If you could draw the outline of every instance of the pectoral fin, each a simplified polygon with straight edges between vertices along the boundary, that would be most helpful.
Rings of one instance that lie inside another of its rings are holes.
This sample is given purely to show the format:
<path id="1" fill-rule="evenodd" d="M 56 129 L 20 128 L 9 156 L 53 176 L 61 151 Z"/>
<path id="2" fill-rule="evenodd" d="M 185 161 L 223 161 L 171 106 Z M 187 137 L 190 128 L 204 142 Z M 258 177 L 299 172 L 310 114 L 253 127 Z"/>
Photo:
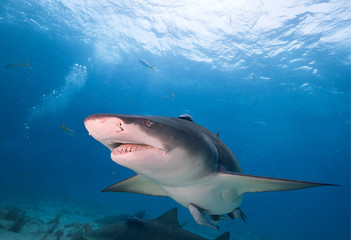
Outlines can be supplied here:
<path id="1" fill-rule="evenodd" d="M 104 189 L 103 192 L 109 191 L 116 192 L 123 192 L 136 193 L 148 195 L 159 196 L 168 196 L 161 187 L 150 180 L 140 175 L 135 175 L 135 176 L 119 182 L 111 186 Z"/>
<path id="2" fill-rule="evenodd" d="M 224 187 L 228 189 L 228 190 L 232 189 L 235 193 L 234 195 L 239 196 L 246 192 L 255 192 L 278 191 L 284 191 L 323 186 L 339 186 L 332 184 L 328 184 L 309 182 L 292 180 L 275 178 L 255 176 L 253 175 L 238 174 L 224 173 L 220 173 L 219 176 Z"/>

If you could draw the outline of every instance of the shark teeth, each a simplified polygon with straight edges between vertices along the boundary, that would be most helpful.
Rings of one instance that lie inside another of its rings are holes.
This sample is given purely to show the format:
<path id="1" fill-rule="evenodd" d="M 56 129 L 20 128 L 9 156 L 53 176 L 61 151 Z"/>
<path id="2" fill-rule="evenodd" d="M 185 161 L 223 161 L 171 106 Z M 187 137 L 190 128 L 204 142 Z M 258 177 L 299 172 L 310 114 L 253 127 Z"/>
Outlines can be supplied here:
<path id="1" fill-rule="evenodd" d="M 140 151 L 148 149 L 155 148 L 149 145 L 137 144 L 123 144 L 121 145 L 120 145 L 113 150 L 113 154 L 116 155 L 120 155 L 132 152 Z"/>

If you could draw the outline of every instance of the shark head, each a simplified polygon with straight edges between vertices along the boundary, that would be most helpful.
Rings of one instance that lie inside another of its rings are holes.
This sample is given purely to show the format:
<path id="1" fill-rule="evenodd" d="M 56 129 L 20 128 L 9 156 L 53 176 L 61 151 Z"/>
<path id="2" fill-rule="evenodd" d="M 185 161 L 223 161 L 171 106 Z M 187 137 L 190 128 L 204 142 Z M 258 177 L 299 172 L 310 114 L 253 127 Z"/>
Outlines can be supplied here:
<path id="1" fill-rule="evenodd" d="M 194 131 L 194 126 L 201 127 L 193 122 L 185 119 L 181 119 L 164 117 L 110 114 L 95 114 L 86 118 L 84 124 L 90 135 L 111 150 L 111 157 L 113 161 L 157 181 L 170 182 L 174 183 L 176 178 L 178 184 L 193 178 L 197 178 L 207 174 L 216 166 L 216 147 L 211 147 L 211 143 L 203 136 Z M 203 159 L 208 159 L 208 161 L 203 161 Z"/>

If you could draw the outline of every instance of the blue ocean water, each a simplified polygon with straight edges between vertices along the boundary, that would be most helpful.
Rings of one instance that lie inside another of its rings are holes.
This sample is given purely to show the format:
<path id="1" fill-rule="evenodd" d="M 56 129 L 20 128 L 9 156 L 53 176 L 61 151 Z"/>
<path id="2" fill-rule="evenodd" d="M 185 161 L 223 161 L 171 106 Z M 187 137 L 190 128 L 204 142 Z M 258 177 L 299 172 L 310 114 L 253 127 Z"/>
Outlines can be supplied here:
<path id="1" fill-rule="evenodd" d="M 285 192 L 247 194 L 241 207 L 248 217 L 248 225 L 238 220 L 221 222 L 221 232 L 230 231 L 233 239 L 350 239 L 350 74 L 351 50 L 350 3 L 346 1 L 205 1 L 201 3 L 182 1 L 92 1 L 70 0 L 55 1 L 5 0 L 0 3 L 0 122 L 0 201 L 4 204 L 43 201 L 66 202 L 103 212 L 134 212 L 145 208 L 150 216 L 156 216 L 177 205 L 182 220 L 188 222 L 189 229 L 212 236 L 218 236 L 216 231 L 195 224 L 189 212 L 171 199 L 128 194 L 101 193 L 102 188 L 133 175 L 132 171 L 111 162 L 109 150 L 89 136 L 83 124 L 84 118 L 93 113 L 119 113 L 176 117 L 184 113 L 192 114 L 196 122 L 215 132 L 219 130 L 221 138 L 234 153 L 247 174 L 338 184 L 341 187 L 328 187 Z M 154 71 L 140 64 L 139 59 L 144 59 L 156 67 Z M 64 123 L 77 134 L 73 135 L 59 128 Z M 16 65 L 27 63 L 31 66 Z"/>

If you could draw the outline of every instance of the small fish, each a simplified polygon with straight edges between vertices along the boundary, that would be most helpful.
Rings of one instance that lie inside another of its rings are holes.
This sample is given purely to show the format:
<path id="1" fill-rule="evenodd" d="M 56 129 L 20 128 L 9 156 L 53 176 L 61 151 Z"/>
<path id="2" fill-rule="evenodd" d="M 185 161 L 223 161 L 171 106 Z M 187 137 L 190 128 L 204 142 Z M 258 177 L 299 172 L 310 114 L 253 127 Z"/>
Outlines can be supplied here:
<path id="1" fill-rule="evenodd" d="M 154 71 L 155 71 L 155 67 L 150 65 L 147 61 L 143 59 L 139 59 L 139 62 L 146 67 L 150 68 Z"/>
<path id="2" fill-rule="evenodd" d="M 199 79 L 194 86 L 193 89 L 194 89 L 198 86 L 199 82 Z"/>
<path id="3" fill-rule="evenodd" d="M 131 101 L 128 95 L 126 93 L 125 96 L 127 100 L 128 104 L 132 102 Z"/>
<path id="4" fill-rule="evenodd" d="M 6 65 L 5 68 L 12 68 L 18 66 L 24 66 L 32 68 L 29 64 L 29 61 L 28 61 L 24 63 L 14 63 Z"/>
<path id="5" fill-rule="evenodd" d="M 75 135 L 75 132 L 71 129 L 66 127 L 64 122 L 63 122 L 62 126 L 59 128 L 62 129 L 68 132 L 73 135 Z"/>
<path id="6" fill-rule="evenodd" d="M 46 239 L 49 235 L 47 232 L 40 240 L 42 240 Z"/>
<path id="7" fill-rule="evenodd" d="M 173 98 L 177 96 L 175 95 L 177 94 L 173 93 L 168 96 L 163 96 L 163 98 L 173 101 L 175 99 Z"/>
<path id="8" fill-rule="evenodd" d="M 258 124 L 260 124 L 266 127 L 268 126 L 265 122 L 261 121 L 253 121 L 253 123 Z"/>

